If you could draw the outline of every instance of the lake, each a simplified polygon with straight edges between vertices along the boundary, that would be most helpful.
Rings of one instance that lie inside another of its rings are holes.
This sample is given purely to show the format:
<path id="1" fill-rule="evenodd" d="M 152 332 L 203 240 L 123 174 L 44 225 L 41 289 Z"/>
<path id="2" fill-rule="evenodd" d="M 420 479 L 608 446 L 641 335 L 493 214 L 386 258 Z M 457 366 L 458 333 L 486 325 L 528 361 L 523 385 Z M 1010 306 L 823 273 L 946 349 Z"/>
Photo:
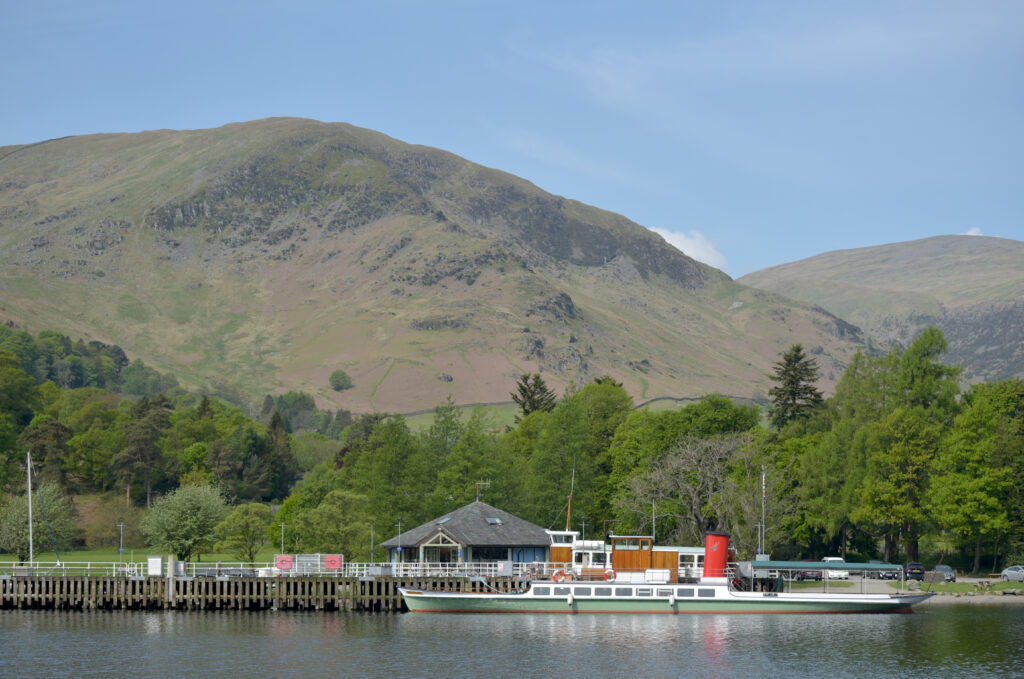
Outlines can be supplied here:
<path id="1" fill-rule="evenodd" d="M 486 615 L 418 614 L 392 615 L 313 613 L 53 611 L 0 611 L 0 677 L 236 677 L 356 676 L 377 677 L 616 677 L 830 677 L 971 678 L 1019 676 L 1024 666 L 1024 605 L 948 605 L 925 607 L 910 615 L 755 615 L 660 616 L 646 615 Z"/>

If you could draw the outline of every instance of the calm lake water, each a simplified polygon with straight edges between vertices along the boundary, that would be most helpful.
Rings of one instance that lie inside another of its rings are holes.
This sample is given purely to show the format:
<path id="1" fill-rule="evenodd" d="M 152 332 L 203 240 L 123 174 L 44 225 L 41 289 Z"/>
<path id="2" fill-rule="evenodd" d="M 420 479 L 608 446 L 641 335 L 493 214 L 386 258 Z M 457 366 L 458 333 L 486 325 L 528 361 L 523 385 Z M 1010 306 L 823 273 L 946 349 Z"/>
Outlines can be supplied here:
<path id="1" fill-rule="evenodd" d="M 903 679 L 918 677 L 1008 677 L 1024 675 L 1024 606 L 943 605 L 923 608 L 913 615 L 737 615 L 733 616 L 555 615 L 381 615 L 313 613 L 73 612 L 0 611 L 0 677 L 133 677 L 320 677 L 329 676 L 402 677 L 651 677 L 899 677 Z"/>

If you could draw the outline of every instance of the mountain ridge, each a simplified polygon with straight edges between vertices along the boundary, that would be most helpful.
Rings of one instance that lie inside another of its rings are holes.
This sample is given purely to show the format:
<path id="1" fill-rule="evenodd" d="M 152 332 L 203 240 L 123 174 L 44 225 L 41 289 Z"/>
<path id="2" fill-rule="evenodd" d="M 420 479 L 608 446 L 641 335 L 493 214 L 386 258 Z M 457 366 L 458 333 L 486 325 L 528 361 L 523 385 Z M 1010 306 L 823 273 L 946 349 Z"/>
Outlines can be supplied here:
<path id="1" fill-rule="evenodd" d="M 800 340 L 819 355 L 827 388 L 860 342 L 857 331 L 830 314 L 734 283 L 728 276 L 675 250 L 659 236 L 626 218 L 542 191 L 528 181 L 429 147 L 408 145 L 374 131 L 339 123 L 277 118 L 203 130 L 87 135 L 20 147 L 0 160 L 0 287 L 5 298 L 0 316 L 22 324 L 47 323 L 56 330 L 114 343 L 192 386 L 233 388 L 254 401 L 263 394 L 295 389 L 311 391 L 322 404 L 356 411 L 421 409 L 442 401 L 450 393 L 463 402 L 505 401 L 518 374 L 539 371 L 558 389 L 607 373 L 624 383 L 637 400 L 659 396 L 692 397 L 716 391 L 763 400 L 771 364 L 790 343 Z M 340 393 L 327 388 L 327 375 L 339 367 L 351 374 L 355 387 Z"/>
<path id="2" fill-rule="evenodd" d="M 950 346 L 946 360 L 963 365 L 968 382 L 1024 376 L 1024 250 L 1024 243 L 1010 239 L 983 236 L 963 235 L 935 237 L 886 245 L 836 251 L 766 269 L 741 277 L 737 282 L 815 304 L 857 325 L 877 339 L 907 346 L 925 327 L 934 325 L 943 331 Z"/>

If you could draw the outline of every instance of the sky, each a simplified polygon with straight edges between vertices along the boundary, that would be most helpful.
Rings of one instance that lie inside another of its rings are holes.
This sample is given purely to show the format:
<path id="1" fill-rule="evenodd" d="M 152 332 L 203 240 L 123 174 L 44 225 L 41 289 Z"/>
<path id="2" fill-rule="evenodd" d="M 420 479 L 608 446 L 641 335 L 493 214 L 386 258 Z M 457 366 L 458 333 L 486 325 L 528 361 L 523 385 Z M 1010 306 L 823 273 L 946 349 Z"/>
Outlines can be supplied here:
<path id="1" fill-rule="evenodd" d="M 368 127 L 403 141 L 445 149 L 472 161 L 521 176 L 547 191 L 621 214 L 659 233 L 679 249 L 734 276 L 826 252 L 950 234 L 976 234 L 1024 240 L 1024 2 L 1015 1 L 666 2 L 436 0 L 172 2 L 0 0 L 0 146 L 92 133 L 205 128 L 274 116 L 295 116 Z"/>

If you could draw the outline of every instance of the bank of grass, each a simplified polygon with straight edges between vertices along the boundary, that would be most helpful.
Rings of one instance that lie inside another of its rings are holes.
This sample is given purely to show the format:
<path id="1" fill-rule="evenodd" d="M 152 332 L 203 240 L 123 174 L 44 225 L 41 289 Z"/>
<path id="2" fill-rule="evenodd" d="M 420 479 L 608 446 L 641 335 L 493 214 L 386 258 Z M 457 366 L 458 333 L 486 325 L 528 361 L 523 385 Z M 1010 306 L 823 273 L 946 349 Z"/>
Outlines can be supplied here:
<path id="1" fill-rule="evenodd" d="M 989 593 L 1010 590 L 1024 591 L 1024 583 L 1017 582 L 985 581 L 961 581 L 950 583 L 921 584 L 919 591 L 941 593 L 946 594 Z M 890 586 L 896 589 L 898 582 L 889 582 Z"/>
<path id="2" fill-rule="evenodd" d="M 492 431 L 503 431 L 506 426 L 514 426 L 515 418 L 519 413 L 519 408 L 514 403 L 495 405 L 475 405 L 457 406 L 461 420 L 464 424 L 471 415 L 474 408 L 479 408 L 483 410 L 491 425 Z M 412 431 L 421 432 L 429 429 L 434 419 L 434 410 L 404 416 L 409 427 Z"/>
<path id="3" fill-rule="evenodd" d="M 62 563 L 90 563 L 144 562 L 148 556 L 169 556 L 157 550 L 145 547 L 137 548 L 126 548 L 120 558 L 116 548 L 93 550 L 72 550 L 60 552 L 59 559 Z M 240 560 L 228 552 L 211 552 L 192 557 L 192 561 L 207 563 L 236 563 Z M 265 545 L 256 555 L 255 563 L 271 563 L 279 551 L 279 547 Z M 34 558 L 36 562 L 52 563 L 58 560 L 57 555 L 52 551 L 35 553 Z M 0 553 L 0 563 L 16 561 L 15 555 Z"/>

